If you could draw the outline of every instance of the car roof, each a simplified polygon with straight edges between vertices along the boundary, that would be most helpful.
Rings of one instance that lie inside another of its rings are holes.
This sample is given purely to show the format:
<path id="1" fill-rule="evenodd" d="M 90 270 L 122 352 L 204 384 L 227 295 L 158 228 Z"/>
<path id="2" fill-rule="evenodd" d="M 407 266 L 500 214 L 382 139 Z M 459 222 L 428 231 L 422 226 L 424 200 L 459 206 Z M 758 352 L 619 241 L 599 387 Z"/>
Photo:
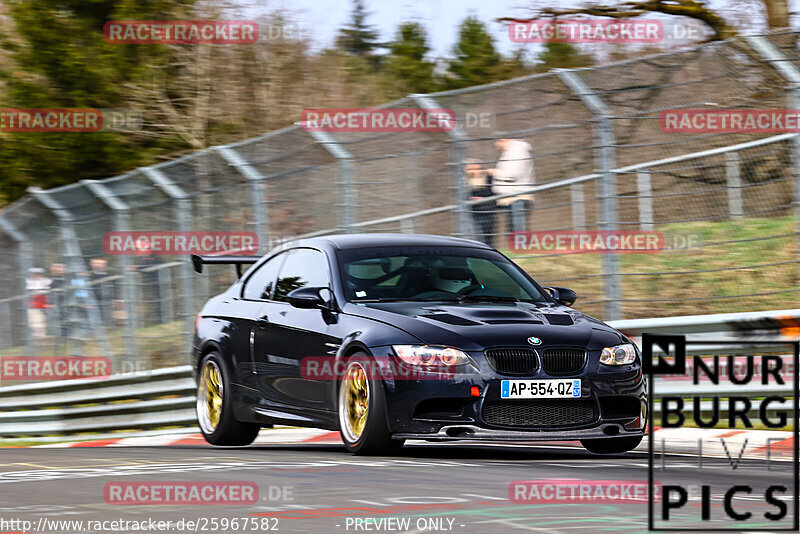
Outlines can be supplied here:
<path id="1" fill-rule="evenodd" d="M 324 241 L 340 249 L 359 248 L 373 246 L 450 246 L 471 247 L 487 249 L 492 249 L 487 245 L 480 242 L 466 239 L 444 236 L 421 234 L 389 233 L 362 233 L 358 234 L 345 234 L 325 236 L 304 240 L 305 242 L 316 241 Z"/>

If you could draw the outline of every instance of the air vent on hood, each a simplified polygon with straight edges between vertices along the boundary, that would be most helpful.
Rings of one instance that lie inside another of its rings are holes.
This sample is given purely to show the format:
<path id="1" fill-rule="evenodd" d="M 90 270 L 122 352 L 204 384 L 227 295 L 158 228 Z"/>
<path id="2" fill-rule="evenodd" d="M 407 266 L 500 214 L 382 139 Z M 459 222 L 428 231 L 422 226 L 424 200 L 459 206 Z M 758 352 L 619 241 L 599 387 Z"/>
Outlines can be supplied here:
<path id="1" fill-rule="evenodd" d="M 448 324 L 459 326 L 472 326 L 479 325 L 480 323 L 458 316 L 446 313 L 440 313 L 438 314 L 420 315 L 417 317 L 435 320 Z"/>
<path id="2" fill-rule="evenodd" d="M 522 320 L 531 318 L 531 314 L 520 310 L 508 309 L 475 309 L 472 316 L 479 320 L 486 322 L 490 320 L 498 320 L 505 319 L 503 320 L 517 319 Z"/>
<path id="3" fill-rule="evenodd" d="M 561 325 L 566 326 L 575 324 L 571 316 L 564 314 L 542 314 L 548 321 L 552 325 Z"/>
<path id="4" fill-rule="evenodd" d="M 495 319 L 493 320 L 485 320 L 484 322 L 488 324 L 492 324 L 496 325 L 501 324 L 543 324 L 543 321 L 538 320 L 534 319 Z"/>

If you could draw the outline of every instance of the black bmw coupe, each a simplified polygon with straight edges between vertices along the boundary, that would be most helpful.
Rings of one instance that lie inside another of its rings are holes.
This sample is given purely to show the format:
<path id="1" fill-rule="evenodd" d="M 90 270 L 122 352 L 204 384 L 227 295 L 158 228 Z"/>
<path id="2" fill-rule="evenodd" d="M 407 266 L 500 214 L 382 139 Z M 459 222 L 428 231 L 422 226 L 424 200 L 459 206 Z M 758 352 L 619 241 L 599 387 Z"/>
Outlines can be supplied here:
<path id="1" fill-rule="evenodd" d="M 387 454 L 400 448 L 406 439 L 443 440 L 506 440 L 523 441 L 578 440 L 593 453 L 616 453 L 634 449 L 642 440 L 646 422 L 646 387 L 639 350 L 630 339 L 602 322 L 570 308 L 577 298 L 573 290 L 557 287 L 544 288 L 500 252 L 480 243 L 456 238 L 406 234 L 352 234 L 300 240 L 273 250 L 261 258 L 242 256 L 192 257 L 197 271 L 205 264 L 234 264 L 241 276 L 227 291 L 208 300 L 197 317 L 192 359 L 198 383 L 197 410 L 199 425 L 208 443 L 219 445 L 250 445 L 261 428 L 279 424 L 339 430 L 346 449 L 359 454 Z"/>

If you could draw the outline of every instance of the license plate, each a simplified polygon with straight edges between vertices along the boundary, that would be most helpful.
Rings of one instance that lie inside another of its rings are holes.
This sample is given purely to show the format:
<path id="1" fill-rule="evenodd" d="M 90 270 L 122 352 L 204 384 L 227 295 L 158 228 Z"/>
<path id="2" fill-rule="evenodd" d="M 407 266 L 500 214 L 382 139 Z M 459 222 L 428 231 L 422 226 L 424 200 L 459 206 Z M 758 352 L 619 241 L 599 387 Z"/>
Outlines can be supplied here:
<path id="1" fill-rule="evenodd" d="M 581 379 L 555 379 L 553 380 L 502 380 L 501 385 L 501 399 L 507 399 L 553 398 L 579 398 L 581 395 Z"/>

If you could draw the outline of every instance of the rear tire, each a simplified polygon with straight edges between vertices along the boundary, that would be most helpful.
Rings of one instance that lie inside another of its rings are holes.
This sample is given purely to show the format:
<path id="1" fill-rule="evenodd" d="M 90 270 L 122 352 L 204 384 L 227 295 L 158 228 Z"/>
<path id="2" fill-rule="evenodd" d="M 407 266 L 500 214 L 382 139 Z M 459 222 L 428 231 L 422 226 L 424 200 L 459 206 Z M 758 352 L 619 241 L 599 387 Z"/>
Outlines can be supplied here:
<path id="1" fill-rule="evenodd" d="M 633 450 L 641 443 L 643 436 L 626 437 L 601 439 L 592 439 L 580 440 L 582 446 L 592 453 L 599 454 L 610 454 L 627 452 Z"/>
<path id="2" fill-rule="evenodd" d="M 197 400 L 196 407 L 199 425 L 204 437 L 209 444 L 220 446 L 243 446 L 251 444 L 257 436 L 261 428 L 260 424 L 240 422 L 234 418 L 234 409 L 231 398 L 230 373 L 224 360 L 218 352 L 212 352 L 204 356 L 199 367 L 198 377 Z"/>
<path id="3" fill-rule="evenodd" d="M 339 384 L 338 407 L 341 438 L 348 451 L 358 455 L 390 455 L 396 453 L 402 448 L 404 440 L 392 440 L 387 419 L 386 399 L 382 380 L 370 379 L 368 370 L 371 366 L 369 357 L 363 353 L 356 353 L 347 360 L 346 370 Z"/>

